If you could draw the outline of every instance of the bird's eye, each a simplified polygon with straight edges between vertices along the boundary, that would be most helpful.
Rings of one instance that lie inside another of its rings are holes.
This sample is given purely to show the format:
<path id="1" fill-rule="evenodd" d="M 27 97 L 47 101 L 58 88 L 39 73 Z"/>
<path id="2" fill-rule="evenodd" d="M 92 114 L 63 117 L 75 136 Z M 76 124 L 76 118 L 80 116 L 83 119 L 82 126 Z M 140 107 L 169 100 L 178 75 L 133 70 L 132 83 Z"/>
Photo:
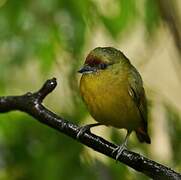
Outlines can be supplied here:
<path id="1" fill-rule="evenodd" d="M 98 65 L 99 69 L 106 69 L 108 65 L 105 63 L 101 63 Z"/>

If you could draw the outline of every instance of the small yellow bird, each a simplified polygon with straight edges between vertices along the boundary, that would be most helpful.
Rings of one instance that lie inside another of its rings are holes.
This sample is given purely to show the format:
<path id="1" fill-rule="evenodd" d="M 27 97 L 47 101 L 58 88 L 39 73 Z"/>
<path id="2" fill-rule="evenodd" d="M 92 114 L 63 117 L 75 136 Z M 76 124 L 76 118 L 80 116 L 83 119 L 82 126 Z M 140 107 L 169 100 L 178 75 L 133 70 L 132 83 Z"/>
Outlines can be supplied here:
<path id="1" fill-rule="evenodd" d="M 117 152 L 116 159 L 118 159 L 122 152 L 126 147 L 128 138 L 132 131 L 135 131 L 138 138 L 140 142 L 144 142 L 150 144 L 151 142 L 150 138 L 147 131 L 147 106 L 145 94 L 142 79 L 139 73 L 136 69 L 130 62 L 128 58 L 120 51 L 112 47 L 97 47 L 90 52 L 87 57 L 84 65 L 78 72 L 83 74 L 80 81 L 80 91 L 84 101 L 86 104 L 89 111 L 92 116 L 98 123 L 86 125 L 80 128 L 78 135 L 79 138 L 84 132 L 88 130 L 92 127 L 100 125 L 112 126 L 118 128 L 123 128 L 127 130 L 127 134 L 123 144 L 116 148 L 114 152 Z"/>

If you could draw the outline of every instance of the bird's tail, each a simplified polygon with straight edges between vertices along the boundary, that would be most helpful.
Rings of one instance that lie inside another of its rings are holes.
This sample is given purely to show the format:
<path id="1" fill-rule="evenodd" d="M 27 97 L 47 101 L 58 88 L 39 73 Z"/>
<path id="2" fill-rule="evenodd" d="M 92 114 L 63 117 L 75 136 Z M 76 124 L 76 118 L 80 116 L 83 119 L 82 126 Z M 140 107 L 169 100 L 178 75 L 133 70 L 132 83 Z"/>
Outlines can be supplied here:
<path id="1" fill-rule="evenodd" d="M 141 127 L 142 128 L 138 128 L 136 131 L 137 138 L 138 138 L 141 143 L 146 143 L 151 144 L 151 140 L 147 132 L 148 131 L 146 131 Z"/>

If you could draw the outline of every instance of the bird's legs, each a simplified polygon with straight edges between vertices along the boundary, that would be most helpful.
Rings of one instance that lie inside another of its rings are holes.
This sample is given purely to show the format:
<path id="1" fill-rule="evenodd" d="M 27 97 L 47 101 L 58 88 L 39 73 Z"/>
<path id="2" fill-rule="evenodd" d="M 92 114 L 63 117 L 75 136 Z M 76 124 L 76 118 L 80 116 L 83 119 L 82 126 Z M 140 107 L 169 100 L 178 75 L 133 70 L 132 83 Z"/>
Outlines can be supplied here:
<path id="1" fill-rule="evenodd" d="M 118 160 L 119 156 L 122 154 L 123 150 L 127 149 L 127 142 L 129 137 L 131 133 L 132 132 L 128 130 L 125 138 L 122 144 L 116 148 L 114 150 L 112 153 L 113 155 L 116 151 L 116 160 Z"/>
<path id="2" fill-rule="evenodd" d="M 81 138 L 79 137 L 87 131 L 90 131 L 91 128 L 96 126 L 103 125 L 100 123 L 93 123 L 95 124 L 90 124 L 83 126 L 79 128 L 79 131 L 77 135 L 77 138 Z"/>

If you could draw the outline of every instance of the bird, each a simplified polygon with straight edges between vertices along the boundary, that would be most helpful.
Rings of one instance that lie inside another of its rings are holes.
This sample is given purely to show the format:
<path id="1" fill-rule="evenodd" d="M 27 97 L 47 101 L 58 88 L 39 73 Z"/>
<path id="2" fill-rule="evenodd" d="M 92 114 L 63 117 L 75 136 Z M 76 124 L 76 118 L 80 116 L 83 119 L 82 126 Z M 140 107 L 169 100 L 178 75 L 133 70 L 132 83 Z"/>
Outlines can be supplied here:
<path id="1" fill-rule="evenodd" d="M 78 138 L 87 131 L 89 131 L 93 127 L 102 125 L 109 126 L 120 129 L 126 129 L 127 131 L 125 138 L 122 144 L 118 146 L 112 153 L 116 153 L 115 159 L 118 160 L 124 150 L 127 149 L 127 142 L 129 137 L 132 132 L 136 132 L 136 136 L 141 143 L 145 143 L 150 144 L 151 140 L 148 131 L 147 118 L 148 120 L 147 111 L 147 102 L 144 88 L 143 83 L 141 76 L 135 67 L 131 63 L 129 59 L 119 50 L 113 47 L 97 47 L 90 51 L 90 52 L 86 58 L 84 64 L 78 72 L 82 74 L 79 87 L 82 98 L 85 103 L 90 114 L 94 119 L 97 123 L 81 126 L 77 135 Z"/>

